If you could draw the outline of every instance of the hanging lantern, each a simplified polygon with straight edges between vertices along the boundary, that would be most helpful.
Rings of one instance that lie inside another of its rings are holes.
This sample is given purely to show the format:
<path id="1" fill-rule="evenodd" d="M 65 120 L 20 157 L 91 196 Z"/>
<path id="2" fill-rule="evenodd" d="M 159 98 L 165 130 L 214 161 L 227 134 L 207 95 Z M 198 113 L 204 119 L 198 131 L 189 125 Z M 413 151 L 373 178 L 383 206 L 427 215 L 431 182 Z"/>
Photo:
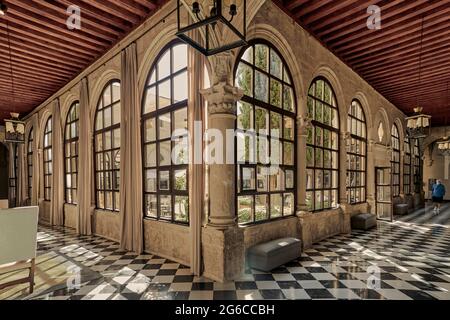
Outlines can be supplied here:
<path id="1" fill-rule="evenodd" d="M 419 139 L 427 137 L 430 133 L 431 125 L 431 116 L 422 113 L 423 109 L 424 108 L 418 107 L 414 109 L 414 115 L 405 119 L 407 122 L 407 128 L 408 138 L 413 139 Z"/>
<path id="2" fill-rule="evenodd" d="M 438 149 L 438 150 L 441 154 L 445 156 L 449 156 L 450 154 L 450 137 L 447 136 L 436 142 Z"/>
<path id="3" fill-rule="evenodd" d="M 246 36 L 246 0 L 178 0 L 177 7 L 178 29 L 177 36 L 185 42 L 206 56 L 212 55 L 235 48 L 247 45 Z M 215 38 L 218 34 L 223 36 L 225 33 L 229 36 L 224 44 L 225 39 L 219 39 Z M 197 36 L 194 31 L 198 32 Z"/>
<path id="4" fill-rule="evenodd" d="M 5 142 L 18 143 L 24 143 L 25 141 L 25 123 L 21 121 L 19 121 L 19 114 L 17 113 L 11 113 L 11 119 L 5 119 Z"/>

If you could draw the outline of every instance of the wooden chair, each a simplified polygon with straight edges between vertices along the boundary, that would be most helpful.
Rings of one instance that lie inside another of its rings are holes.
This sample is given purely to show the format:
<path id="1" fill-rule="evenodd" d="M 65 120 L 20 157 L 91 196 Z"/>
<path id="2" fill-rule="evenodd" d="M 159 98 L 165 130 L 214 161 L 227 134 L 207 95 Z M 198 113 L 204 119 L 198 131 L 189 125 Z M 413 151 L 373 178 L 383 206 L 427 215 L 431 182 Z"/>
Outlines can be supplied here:
<path id="1" fill-rule="evenodd" d="M 0 290 L 7 287 L 24 283 L 29 283 L 30 295 L 34 291 L 34 282 L 35 264 L 37 244 L 37 231 L 39 207 L 26 207 L 24 208 L 6 209 L 0 210 L 0 275 L 2 275 L 27 269 L 29 269 L 29 273 L 27 277 L 10 281 L 5 283 L 0 283 Z"/>

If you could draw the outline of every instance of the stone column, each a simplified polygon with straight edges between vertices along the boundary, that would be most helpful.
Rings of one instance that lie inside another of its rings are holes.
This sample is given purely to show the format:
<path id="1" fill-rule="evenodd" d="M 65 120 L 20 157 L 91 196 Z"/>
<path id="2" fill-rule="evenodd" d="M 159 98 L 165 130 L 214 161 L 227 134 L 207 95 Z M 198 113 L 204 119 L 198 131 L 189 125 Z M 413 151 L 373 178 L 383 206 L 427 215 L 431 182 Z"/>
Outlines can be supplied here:
<path id="1" fill-rule="evenodd" d="M 223 282 L 239 278 L 244 270 L 245 258 L 244 237 L 243 230 L 238 227 L 236 212 L 236 186 L 235 165 L 226 163 L 226 159 L 234 154 L 234 146 L 230 144 L 231 150 L 227 150 L 226 138 L 228 129 L 234 130 L 236 117 L 236 103 L 243 95 L 243 91 L 231 85 L 232 71 L 232 55 L 228 53 L 223 53 L 215 56 L 213 87 L 200 91 L 208 103 L 209 123 L 209 130 L 219 130 L 223 138 L 223 164 L 211 163 L 209 167 L 210 206 L 208 224 L 202 229 L 202 244 L 204 268 L 204 275 L 216 281 Z"/>
<path id="2" fill-rule="evenodd" d="M 339 166 L 339 205 L 342 211 L 341 226 L 341 233 L 351 233 L 351 225 L 350 220 L 352 213 L 352 206 L 348 203 L 347 192 L 347 184 L 346 186 L 347 178 L 347 165 L 348 167 L 347 158 L 347 142 L 351 137 L 349 132 L 341 132 L 340 135 Z"/>

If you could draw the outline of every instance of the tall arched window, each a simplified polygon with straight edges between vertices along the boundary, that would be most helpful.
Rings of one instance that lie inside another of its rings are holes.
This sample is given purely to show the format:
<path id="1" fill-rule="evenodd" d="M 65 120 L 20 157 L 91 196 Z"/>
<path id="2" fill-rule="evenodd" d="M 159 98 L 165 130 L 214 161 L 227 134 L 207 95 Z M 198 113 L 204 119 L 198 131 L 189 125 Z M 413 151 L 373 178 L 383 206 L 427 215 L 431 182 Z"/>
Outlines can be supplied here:
<path id="1" fill-rule="evenodd" d="M 96 208 L 112 211 L 119 211 L 120 205 L 120 195 L 119 191 L 120 179 L 120 143 L 121 139 L 120 130 L 121 111 L 120 98 L 120 83 L 117 79 L 109 83 L 104 89 L 97 106 L 95 125 L 94 141 L 95 159 Z"/>
<path id="2" fill-rule="evenodd" d="M 420 190 L 421 186 L 421 178 L 422 180 L 421 174 L 421 170 L 420 170 L 422 163 L 420 156 L 419 144 L 419 140 L 415 138 L 414 143 L 414 147 L 413 151 L 414 157 L 414 183 L 415 193 L 419 193 L 423 190 Z"/>
<path id="3" fill-rule="evenodd" d="M 308 116 L 312 119 L 312 126 L 308 129 L 306 157 L 307 159 L 307 185 L 306 202 L 310 210 L 317 211 L 329 209 L 337 207 L 338 203 L 339 179 L 339 114 L 335 94 L 329 82 L 324 78 L 320 77 L 315 79 L 311 85 L 308 92 L 307 107 Z"/>
<path id="4" fill-rule="evenodd" d="M 11 165 L 13 166 L 12 173 L 12 175 L 9 180 L 10 181 L 9 185 L 10 195 L 10 207 L 15 207 L 16 205 L 17 189 L 18 169 L 18 145 L 14 144 L 13 143 L 11 150 L 14 154 L 14 161 Z"/>
<path id="5" fill-rule="evenodd" d="M 187 140 L 188 128 L 188 116 L 187 112 L 188 96 L 188 82 L 187 45 L 175 41 L 162 51 L 149 74 L 143 99 L 142 112 L 142 134 L 144 159 L 143 163 L 144 171 L 144 212 L 147 217 L 188 224 L 189 220 L 188 162 L 188 144 Z"/>
<path id="6" fill-rule="evenodd" d="M 44 134 L 43 153 L 44 175 L 44 198 L 47 202 L 51 200 L 52 174 L 52 160 L 53 156 L 52 151 L 52 117 L 49 117 L 46 123 Z"/>
<path id="7" fill-rule="evenodd" d="M 366 176 L 367 154 L 367 135 L 366 122 L 364 112 L 360 103 L 358 100 L 354 100 L 351 105 L 347 121 L 347 126 L 351 137 L 347 141 L 347 184 L 346 182 L 348 202 L 351 204 L 361 203 L 366 201 Z"/>
<path id="8" fill-rule="evenodd" d="M 398 128 L 396 124 L 393 124 L 391 131 L 391 139 L 392 155 L 391 164 L 392 186 L 392 191 L 393 197 L 398 197 L 400 194 L 400 137 Z"/>
<path id="9" fill-rule="evenodd" d="M 27 147 L 27 161 L 28 181 L 28 197 L 30 200 L 32 196 L 32 192 L 33 172 L 33 157 L 34 147 L 33 143 L 34 139 L 34 134 L 33 129 L 32 127 L 29 133 Z"/>
<path id="10" fill-rule="evenodd" d="M 404 144 L 404 156 L 403 177 L 403 192 L 406 196 L 407 195 L 411 194 L 411 148 L 410 141 L 409 139 L 405 137 Z"/>
<path id="11" fill-rule="evenodd" d="M 296 146 L 295 120 L 296 116 L 296 105 L 290 72 L 278 51 L 267 43 L 255 43 L 243 50 L 235 75 L 235 82 L 237 87 L 243 89 L 244 95 L 241 101 L 237 103 L 237 146 L 236 150 L 237 172 L 237 213 L 239 223 L 244 224 L 260 222 L 294 214 L 296 200 L 295 196 Z"/>
<path id="12" fill-rule="evenodd" d="M 71 106 L 68 113 L 65 126 L 65 138 L 64 142 L 65 148 L 65 197 L 66 203 L 73 204 L 77 204 L 78 200 L 77 193 L 78 169 L 78 151 L 79 129 L 79 102 L 74 102 Z"/>

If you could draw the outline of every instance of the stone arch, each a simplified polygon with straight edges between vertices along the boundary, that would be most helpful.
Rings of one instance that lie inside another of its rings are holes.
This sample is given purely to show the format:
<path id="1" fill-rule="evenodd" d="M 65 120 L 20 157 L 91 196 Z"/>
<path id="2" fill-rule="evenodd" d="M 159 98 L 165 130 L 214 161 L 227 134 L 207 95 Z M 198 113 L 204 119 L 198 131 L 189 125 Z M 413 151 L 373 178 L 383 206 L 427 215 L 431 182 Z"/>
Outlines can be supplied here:
<path id="1" fill-rule="evenodd" d="M 252 25 L 252 26 L 249 30 L 251 37 L 247 40 L 252 40 L 263 39 L 273 45 L 278 50 L 285 62 L 290 72 L 297 101 L 297 116 L 301 116 L 306 114 L 306 95 L 307 89 L 304 82 L 300 68 L 293 50 L 286 38 L 277 30 L 272 26 L 265 24 Z M 237 54 L 231 70 L 235 70 L 235 66 L 237 62 Z"/>
<path id="2" fill-rule="evenodd" d="M 106 70 L 97 80 L 91 91 L 89 105 L 90 103 L 90 127 L 93 131 L 94 126 L 94 122 L 95 116 L 97 109 L 98 101 L 100 98 L 106 85 L 111 81 L 116 80 L 120 81 L 120 72 L 113 70 Z"/>
<path id="3" fill-rule="evenodd" d="M 331 69 L 328 65 L 322 64 L 314 72 L 312 77 L 308 83 L 308 87 L 305 91 L 305 95 L 311 84 L 316 78 L 321 77 L 327 79 L 331 85 L 333 90 L 336 97 L 339 114 L 340 123 L 339 126 L 339 130 L 342 132 L 346 132 L 347 128 L 347 113 L 348 107 L 346 107 L 343 88 L 336 73 Z"/>
<path id="4" fill-rule="evenodd" d="M 400 150 L 403 151 L 404 149 L 404 142 L 406 134 L 405 135 L 404 127 L 402 122 L 399 118 L 395 118 L 392 124 L 393 125 L 395 124 L 397 127 L 399 131 L 400 146 Z"/>
<path id="5" fill-rule="evenodd" d="M 39 123 L 39 133 L 35 132 L 35 138 L 39 137 L 38 141 L 39 145 L 38 149 L 43 149 L 45 127 L 49 118 L 52 117 L 52 112 L 49 110 L 54 102 L 52 102 L 44 108 Z M 54 121 L 54 119 L 51 120 Z M 53 127 L 53 122 L 52 125 Z"/>
<path id="6" fill-rule="evenodd" d="M 60 107 L 61 113 L 60 111 L 61 117 L 61 123 L 63 132 L 64 134 L 64 130 L 68 113 L 71 107 L 75 102 L 79 101 L 79 90 L 76 94 L 69 92 L 65 98 L 61 100 L 60 101 Z M 77 88 L 79 88 L 79 85 L 77 85 Z"/>

